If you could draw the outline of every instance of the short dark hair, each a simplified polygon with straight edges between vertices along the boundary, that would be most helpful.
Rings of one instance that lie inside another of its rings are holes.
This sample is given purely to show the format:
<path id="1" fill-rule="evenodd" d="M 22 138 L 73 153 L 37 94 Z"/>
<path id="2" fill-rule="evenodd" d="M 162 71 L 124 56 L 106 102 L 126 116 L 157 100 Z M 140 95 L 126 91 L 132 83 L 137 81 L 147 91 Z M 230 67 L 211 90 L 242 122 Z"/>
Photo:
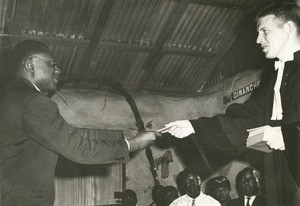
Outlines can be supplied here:
<path id="1" fill-rule="evenodd" d="M 168 185 L 167 187 L 166 185 L 162 192 L 163 196 L 164 195 L 169 192 L 172 192 L 177 193 L 178 196 L 178 191 L 176 187 L 171 185 Z"/>
<path id="2" fill-rule="evenodd" d="M 273 3 L 265 7 L 258 13 L 256 17 L 256 21 L 260 20 L 259 19 L 268 15 L 273 15 L 278 19 L 283 22 L 287 22 L 290 21 L 294 22 L 297 27 L 297 31 L 300 35 L 300 10 L 299 6 L 295 3 L 289 2 L 281 2 L 277 3 Z"/>
<path id="3" fill-rule="evenodd" d="M 230 189 L 231 189 L 230 182 L 227 177 L 223 176 L 217 176 L 215 177 L 214 177 L 208 180 L 206 184 L 206 193 L 210 195 L 211 195 L 213 191 L 220 187 L 226 187 Z"/>
<path id="4" fill-rule="evenodd" d="M 195 169 L 191 168 L 185 168 L 184 170 L 179 173 L 178 172 L 177 181 L 180 185 L 181 184 L 188 178 L 188 176 L 192 174 L 200 177 L 200 176 L 199 172 Z"/>
<path id="5" fill-rule="evenodd" d="M 11 62 L 12 60 L 13 68 L 15 69 L 19 68 L 23 66 L 25 60 L 31 56 L 31 55 L 41 53 L 50 53 L 50 51 L 47 45 L 46 45 L 40 41 L 34 40 L 26 40 L 17 44 L 12 51 Z"/>
<path id="6" fill-rule="evenodd" d="M 242 178 L 248 173 L 252 174 L 255 179 L 255 182 L 258 189 L 258 193 L 261 194 L 262 190 L 261 192 L 262 187 L 262 183 L 261 180 L 262 182 L 261 176 L 258 170 L 252 167 L 247 167 L 245 168 L 238 173 L 236 178 L 237 188 L 240 192 L 241 191 L 240 184 L 242 182 Z"/>
<path id="7" fill-rule="evenodd" d="M 161 200 L 157 199 L 158 197 L 159 199 L 164 188 L 164 186 L 157 184 L 152 188 L 152 198 L 154 202 L 160 201 Z"/>
<path id="8" fill-rule="evenodd" d="M 164 204 L 164 205 L 168 205 L 172 203 L 173 201 L 179 197 L 177 188 L 171 185 L 167 186 L 166 186 L 162 192 L 162 197 Z"/>
<path id="9" fill-rule="evenodd" d="M 178 173 L 177 177 L 176 178 L 177 187 L 180 194 L 182 195 L 186 194 L 185 182 L 189 175 L 195 175 L 201 178 L 199 173 L 196 169 L 192 168 L 185 168 L 185 169 Z"/>
<path id="10" fill-rule="evenodd" d="M 132 200 L 136 202 L 137 202 L 137 196 L 135 192 L 136 191 L 134 191 L 130 189 L 127 189 L 123 191 L 122 199 L 126 200 L 124 199 L 130 197 L 131 199 Z"/>

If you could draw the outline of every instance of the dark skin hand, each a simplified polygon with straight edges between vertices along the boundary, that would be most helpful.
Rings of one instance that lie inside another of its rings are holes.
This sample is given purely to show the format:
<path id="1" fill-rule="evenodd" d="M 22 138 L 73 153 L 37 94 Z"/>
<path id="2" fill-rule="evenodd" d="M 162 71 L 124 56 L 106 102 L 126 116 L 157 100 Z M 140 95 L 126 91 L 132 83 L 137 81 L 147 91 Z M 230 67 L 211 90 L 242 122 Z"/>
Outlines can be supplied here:
<path id="1" fill-rule="evenodd" d="M 152 131 L 142 131 L 144 132 L 139 132 L 136 136 L 130 139 L 127 139 L 128 143 L 129 141 L 130 148 L 130 152 L 131 152 L 148 147 L 152 145 L 155 141 L 157 137 L 161 137 L 162 135 L 161 133 Z"/>

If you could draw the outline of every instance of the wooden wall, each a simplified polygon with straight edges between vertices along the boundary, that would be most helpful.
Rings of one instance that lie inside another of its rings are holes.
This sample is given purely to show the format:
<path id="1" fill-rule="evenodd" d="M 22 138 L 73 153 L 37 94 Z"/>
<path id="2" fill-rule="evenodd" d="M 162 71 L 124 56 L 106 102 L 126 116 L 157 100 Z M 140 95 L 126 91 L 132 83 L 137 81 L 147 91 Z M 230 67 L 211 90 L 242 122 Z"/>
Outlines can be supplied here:
<path id="1" fill-rule="evenodd" d="M 84 165 L 73 162 L 62 157 L 60 157 L 58 161 L 56 169 L 55 186 L 56 193 L 55 206 L 85 206 L 115 204 L 117 199 L 114 199 L 114 192 L 122 192 L 124 187 L 124 165 L 119 164 Z M 99 138 L 98 134 L 100 130 L 94 129 L 86 129 L 82 132 L 84 136 L 88 135 L 95 139 Z"/>

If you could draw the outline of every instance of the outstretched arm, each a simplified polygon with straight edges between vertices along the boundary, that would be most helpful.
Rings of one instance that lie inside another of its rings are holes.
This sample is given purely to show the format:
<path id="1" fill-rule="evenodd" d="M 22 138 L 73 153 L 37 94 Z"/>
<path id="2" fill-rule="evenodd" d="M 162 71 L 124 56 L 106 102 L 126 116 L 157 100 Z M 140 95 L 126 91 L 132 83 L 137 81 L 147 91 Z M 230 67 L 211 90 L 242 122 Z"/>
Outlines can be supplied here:
<path id="1" fill-rule="evenodd" d="M 132 139 L 128 140 L 129 147 L 125 140 L 113 138 L 110 140 L 104 137 L 117 136 L 122 136 L 122 132 L 105 130 L 99 134 L 104 138 L 95 139 L 82 136 L 80 130 L 69 125 L 60 114 L 56 103 L 47 97 L 40 95 L 38 95 L 29 100 L 24 109 L 23 118 L 23 127 L 27 134 L 37 142 L 47 148 L 73 161 L 85 164 L 97 164 L 102 163 L 123 162 L 129 159 L 129 152 L 147 147 L 154 143 L 157 133 L 155 132 L 148 132 L 140 133 Z"/>

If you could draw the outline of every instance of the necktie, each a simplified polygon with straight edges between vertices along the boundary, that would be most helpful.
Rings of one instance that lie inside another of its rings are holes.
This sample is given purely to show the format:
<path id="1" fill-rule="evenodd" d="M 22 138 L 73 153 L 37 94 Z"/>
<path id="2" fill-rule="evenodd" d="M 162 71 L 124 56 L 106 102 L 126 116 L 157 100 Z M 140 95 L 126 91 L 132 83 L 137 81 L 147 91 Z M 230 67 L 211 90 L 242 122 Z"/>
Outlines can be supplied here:
<path id="1" fill-rule="evenodd" d="M 195 199 L 192 200 L 192 205 L 190 206 L 195 206 Z"/>
<path id="2" fill-rule="evenodd" d="M 247 197 L 247 201 L 246 206 L 250 206 L 250 202 L 249 202 L 251 198 L 249 197 Z"/>
<path id="3" fill-rule="evenodd" d="M 281 120 L 282 118 L 282 106 L 281 101 L 280 88 L 282 80 L 284 67 L 284 62 L 280 61 L 275 61 L 275 70 L 278 70 L 276 82 L 274 88 L 274 94 L 273 107 L 271 120 Z"/>

